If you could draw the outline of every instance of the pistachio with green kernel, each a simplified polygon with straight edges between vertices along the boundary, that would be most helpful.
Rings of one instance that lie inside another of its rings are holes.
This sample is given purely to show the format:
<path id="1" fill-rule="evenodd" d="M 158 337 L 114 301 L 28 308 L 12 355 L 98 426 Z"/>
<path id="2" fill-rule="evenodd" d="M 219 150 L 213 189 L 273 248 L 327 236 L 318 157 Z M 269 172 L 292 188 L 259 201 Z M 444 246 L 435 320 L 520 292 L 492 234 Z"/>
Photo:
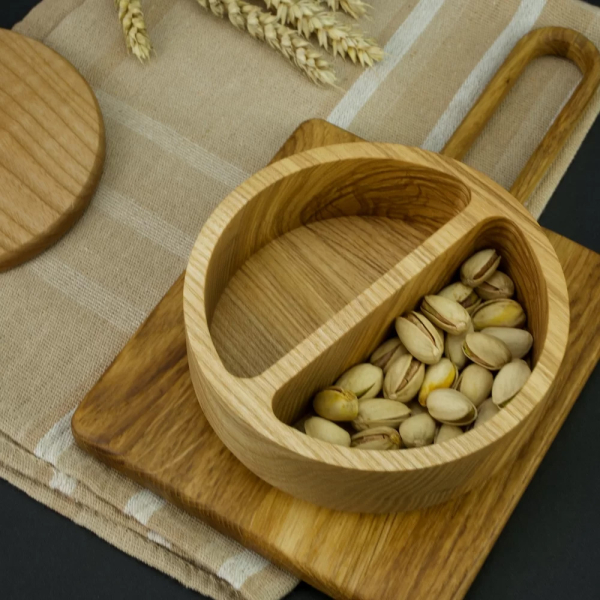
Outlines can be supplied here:
<path id="1" fill-rule="evenodd" d="M 533 342 L 533 337 L 531 333 L 524 329 L 505 327 L 488 327 L 481 330 L 481 333 L 495 337 L 505 343 L 509 349 L 513 359 L 519 359 L 524 357 L 531 349 Z"/>
<path id="2" fill-rule="evenodd" d="M 387 399 L 406 403 L 416 396 L 423 382 L 425 372 L 425 368 L 424 364 L 409 354 L 407 354 L 397 359 L 390 367 L 384 379 L 383 390 L 384 397 Z"/>
<path id="3" fill-rule="evenodd" d="M 382 426 L 361 431 L 355 434 L 351 438 L 351 447 L 367 450 L 388 450 L 399 449 L 401 442 L 399 432 L 395 429 L 388 427 Z"/>
<path id="4" fill-rule="evenodd" d="M 446 424 L 442 424 L 440 428 L 437 431 L 434 441 L 435 444 L 439 444 L 454 438 L 462 435 L 463 431 L 460 427 L 453 425 Z"/>
<path id="5" fill-rule="evenodd" d="M 462 264 L 460 271 L 460 275 L 462 283 L 468 286 L 475 288 L 488 279 L 496 270 L 500 263 L 501 259 L 500 255 L 493 249 L 486 249 L 478 252 L 472 256 Z"/>
<path id="6" fill-rule="evenodd" d="M 492 398 L 487 399 L 479 406 L 477 418 L 474 424 L 474 428 L 478 428 L 499 413 L 500 409 L 494 404 Z"/>
<path id="7" fill-rule="evenodd" d="M 320 417 L 309 417 L 304 424 L 306 435 L 329 443 L 347 447 L 351 446 L 351 437 L 349 433 L 339 426 L 332 422 Z"/>
<path id="8" fill-rule="evenodd" d="M 477 418 L 477 409 L 469 399 L 464 394 L 452 389 L 437 389 L 430 394 L 427 400 L 427 408 L 429 413 L 433 418 L 441 423 L 450 425 L 463 426 L 471 423 Z"/>
<path id="9" fill-rule="evenodd" d="M 351 368 L 339 377 L 335 384 L 335 386 L 351 391 L 360 399 L 373 398 L 381 391 L 383 383 L 383 372 L 381 368 L 369 363 L 361 363 Z"/>
<path id="10" fill-rule="evenodd" d="M 456 381 L 453 387 L 469 398 L 473 404 L 477 407 L 490 396 L 494 379 L 492 373 L 487 369 L 477 364 L 469 364 L 462 372 Z"/>
<path id="11" fill-rule="evenodd" d="M 423 315 L 414 311 L 412 311 L 397 318 L 395 324 L 396 329 L 399 338 L 410 354 L 425 364 L 433 364 L 438 363 L 443 353 L 444 345 L 443 338 L 433 324 Z"/>
<path id="12" fill-rule="evenodd" d="M 469 314 L 465 308 L 457 302 L 448 298 L 437 295 L 426 295 L 421 304 L 421 311 L 433 324 L 438 326 L 442 330 L 454 335 L 462 333 L 466 331 L 471 320 Z"/>
<path id="13" fill-rule="evenodd" d="M 503 367 L 494 379 L 492 390 L 492 397 L 494 404 L 501 408 L 508 404 L 523 387 L 531 375 L 531 370 L 525 361 L 520 359 L 516 359 Z"/>
<path id="14" fill-rule="evenodd" d="M 484 300 L 512 298 L 514 291 L 514 284 L 511 278 L 503 272 L 496 270 L 489 278 L 478 286 L 475 290 L 478 296 Z"/>
<path id="15" fill-rule="evenodd" d="M 491 327 L 501 327 L 518 328 L 524 326 L 526 319 L 525 313 L 521 305 L 515 300 L 502 298 L 487 301 L 481 304 L 472 315 L 473 323 L 476 331 Z"/>
<path id="16" fill-rule="evenodd" d="M 370 363 L 382 369 L 385 376 L 391 364 L 398 358 L 408 353 L 408 352 L 398 337 L 394 337 L 384 342 L 371 354 Z"/>
<path id="17" fill-rule="evenodd" d="M 476 292 L 471 287 L 466 285 L 461 282 L 455 282 L 442 289 L 437 295 L 453 300 L 457 302 L 466 309 L 470 315 L 482 301 Z"/>
<path id="18" fill-rule="evenodd" d="M 442 358 L 437 364 L 428 366 L 425 372 L 424 379 L 419 392 L 418 401 L 422 406 L 426 406 L 427 398 L 432 391 L 436 389 L 446 388 L 450 388 L 454 383 L 458 373 L 457 369 L 450 359 L 446 358 Z"/>
<path id="19" fill-rule="evenodd" d="M 423 413 L 412 416 L 401 424 L 399 430 L 400 436 L 404 445 L 408 448 L 420 447 L 432 444 L 436 433 L 436 424 L 433 418 L 427 413 Z"/>
<path id="20" fill-rule="evenodd" d="M 352 391 L 344 389 L 340 387 L 329 387 L 319 392 L 315 397 L 313 401 L 313 407 L 315 411 L 319 416 L 332 421 L 352 421 L 358 416 L 358 400 L 356 396 Z"/>
<path id="21" fill-rule="evenodd" d="M 475 363 L 487 369 L 492 371 L 500 369 L 512 359 L 511 354 L 506 344 L 497 338 L 476 332 L 467 334 L 463 343 L 463 351 L 467 358 L 471 360 Z"/>
<path id="22" fill-rule="evenodd" d="M 385 399 L 376 398 L 359 401 L 358 416 L 352 422 L 353 427 L 358 431 L 385 426 L 385 427 L 398 428 L 401 423 L 411 416 L 411 410 L 407 405 L 397 401 Z"/>
<path id="23" fill-rule="evenodd" d="M 474 332 L 474 328 L 472 322 L 471 322 L 468 327 L 466 332 L 456 335 L 447 334 L 445 341 L 445 355 L 455 364 L 458 369 L 464 368 L 468 360 L 463 351 L 463 343 L 467 333 L 471 333 Z"/>

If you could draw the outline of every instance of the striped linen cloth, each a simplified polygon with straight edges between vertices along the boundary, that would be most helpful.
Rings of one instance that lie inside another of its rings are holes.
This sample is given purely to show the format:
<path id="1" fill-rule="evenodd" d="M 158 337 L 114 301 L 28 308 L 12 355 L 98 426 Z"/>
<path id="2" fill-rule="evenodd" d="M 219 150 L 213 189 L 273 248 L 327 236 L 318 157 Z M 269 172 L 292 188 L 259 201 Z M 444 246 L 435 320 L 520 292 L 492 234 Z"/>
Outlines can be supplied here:
<path id="1" fill-rule="evenodd" d="M 367 72 L 337 59 L 342 89 L 319 89 L 307 81 L 273 51 L 199 8 L 195 0 L 145 0 L 146 18 L 157 53 L 145 67 L 125 52 L 112 0 L 44 0 L 16 29 L 49 45 L 74 63 L 95 90 L 106 122 L 107 154 L 104 174 L 90 208 L 75 228 L 47 253 L 0 277 L 0 476 L 128 553 L 214 598 L 277 599 L 295 587 L 297 579 L 76 449 L 69 422 L 76 406 L 182 271 L 194 239 L 210 212 L 232 188 L 266 164 L 294 128 L 306 118 L 322 117 L 365 138 L 440 150 L 515 43 L 532 28 L 556 24 L 580 30 L 600 47 L 600 10 L 573 0 L 375 0 L 369 30 L 385 45 L 386 61 Z M 532 63 L 465 160 L 508 188 L 578 82 L 578 69 L 565 61 L 548 57 Z M 597 95 L 559 157 L 530 200 L 529 209 L 538 217 L 600 109 Z"/>

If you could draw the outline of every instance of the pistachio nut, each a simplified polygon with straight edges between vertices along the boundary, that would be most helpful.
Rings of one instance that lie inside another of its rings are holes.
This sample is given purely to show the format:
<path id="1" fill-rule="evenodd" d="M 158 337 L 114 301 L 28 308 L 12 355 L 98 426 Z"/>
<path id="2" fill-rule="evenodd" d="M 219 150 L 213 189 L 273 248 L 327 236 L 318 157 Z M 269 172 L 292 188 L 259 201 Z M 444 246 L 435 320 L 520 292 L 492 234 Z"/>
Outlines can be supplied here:
<path id="1" fill-rule="evenodd" d="M 482 425 L 493 417 L 499 412 L 499 408 L 494 404 L 491 398 L 489 398 L 482 403 L 478 408 L 478 413 L 477 418 L 474 424 L 474 429 Z"/>
<path id="2" fill-rule="evenodd" d="M 401 341 L 411 355 L 426 364 L 434 364 L 440 361 L 443 351 L 443 338 L 433 324 L 423 315 L 414 311 L 412 311 L 402 316 L 397 318 L 395 324 L 396 330 Z"/>
<path id="3" fill-rule="evenodd" d="M 410 410 L 411 412 L 411 416 L 414 416 L 420 414 L 427 413 L 428 415 L 426 408 L 421 405 L 417 400 L 414 400 L 407 404 L 407 406 Z"/>
<path id="4" fill-rule="evenodd" d="M 386 373 L 392 363 L 397 358 L 408 353 L 408 352 L 398 337 L 394 337 L 384 342 L 371 354 L 370 363 L 382 369 L 384 374 Z"/>
<path id="5" fill-rule="evenodd" d="M 516 359 L 503 367 L 498 373 L 494 380 L 492 391 L 492 398 L 494 403 L 501 408 L 505 406 L 523 387 L 531 375 L 531 370 L 525 361 L 520 359 Z"/>
<path id="6" fill-rule="evenodd" d="M 442 424 L 438 430 L 435 436 L 434 443 L 439 444 L 459 436 L 463 434 L 463 430 L 458 426 L 446 424 Z"/>
<path id="7" fill-rule="evenodd" d="M 399 430 L 400 436 L 404 445 L 408 448 L 415 447 L 420 447 L 432 444 L 436 433 L 436 424 L 433 418 L 427 413 L 423 413 L 412 416 L 401 424 Z"/>
<path id="8" fill-rule="evenodd" d="M 339 426 L 332 422 L 320 417 L 313 416 L 306 420 L 304 425 L 306 434 L 310 437 L 334 444 L 342 446 L 350 447 L 351 443 L 351 437 L 349 433 Z"/>
<path id="9" fill-rule="evenodd" d="M 459 334 L 465 332 L 471 319 L 467 310 L 456 301 L 437 295 L 428 295 L 424 297 L 421 306 L 421 311 L 432 323 L 448 333 L 455 334 Z"/>
<path id="10" fill-rule="evenodd" d="M 374 398 L 359 401 L 358 415 L 352 423 L 353 427 L 358 431 L 384 426 L 387 427 L 398 428 L 401 422 L 410 417 L 411 411 L 407 405 L 400 402 L 386 399 Z"/>
<path id="11" fill-rule="evenodd" d="M 458 369 L 462 369 L 466 364 L 468 360 L 463 351 L 463 343 L 467 333 L 471 333 L 475 331 L 472 322 L 470 322 L 467 331 L 461 334 L 455 335 L 447 334 L 445 341 L 445 355 L 455 364 Z"/>
<path id="12" fill-rule="evenodd" d="M 499 370 L 511 360 L 511 354 L 506 344 L 497 338 L 477 332 L 467 334 L 463 343 L 463 351 L 467 358 L 471 360 L 475 363 L 489 370 Z"/>
<path id="13" fill-rule="evenodd" d="M 380 367 L 367 363 L 361 363 L 351 368 L 339 377 L 335 384 L 335 386 L 351 391 L 360 399 L 376 397 L 382 388 L 383 380 L 383 372 Z"/>
<path id="14" fill-rule="evenodd" d="M 370 450 L 386 450 L 399 449 L 401 442 L 399 432 L 395 429 L 388 427 L 382 426 L 361 431 L 353 435 L 351 439 L 351 446 L 355 448 Z"/>
<path id="15" fill-rule="evenodd" d="M 425 372 L 424 379 L 419 392 L 418 401 L 422 406 L 426 406 L 426 401 L 428 396 L 433 390 L 443 388 L 448 388 L 452 386 L 457 376 L 458 372 L 456 367 L 449 358 L 442 358 L 437 364 L 428 366 Z"/>
<path id="16" fill-rule="evenodd" d="M 517 301 L 510 299 L 503 299 L 502 298 L 487 301 L 481 304 L 475 311 L 472 316 L 474 326 L 476 331 L 491 327 L 503 327 L 518 328 L 524 326 L 526 320 L 526 316 L 522 307 Z"/>
<path id="17" fill-rule="evenodd" d="M 313 407 L 315 411 L 319 416 L 332 421 L 352 421 L 358 416 L 358 400 L 356 396 L 352 391 L 337 387 L 330 387 L 323 390 L 316 395 L 313 401 Z"/>
<path id="18" fill-rule="evenodd" d="M 409 402 L 418 392 L 423 382 L 425 371 L 425 365 L 408 353 L 395 360 L 385 376 L 383 387 L 383 394 L 386 399 L 402 402 Z"/>
<path id="19" fill-rule="evenodd" d="M 481 299 L 475 291 L 469 286 L 465 285 L 461 282 L 457 282 L 449 285 L 442 289 L 437 295 L 456 301 L 471 314 L 481 302 Z"/>
<path id="20" fill-rule="evenodd" d="M 488 279 L 495 271 L 500 263 L 501 257 L 494 249 L 486 249 L 476 253 L 463 263 L 460 270 L 460 275 L 462 283 L 468 286 L 475 288 Z"/>
<path id="21" fill-rule="evenodd" d="M 477 364 L 471 364 L 463 370 L 453 387 L 457 390 L 465 395 L 477 407 L 490 396 L 494 379 L 492 373 L 487 369 Z"/>
<path id="22" fill-rule="evenodd" d="M 495 337 L 501 340 L 506 344 L 510 351 L 513 359 L 519 359 L 524 357 L 531 349 L 533 342 L 533 336 L 529 331 L 522 329 L 506 327 L 487 327 L 480 332 Z"/>
<path id="23" fill-rule="evenodd" d="M 309 414 L 306 414 L 295 422 L 292 426 L 292 427 L 296 429 L 302 433 L 306 433 L 305 428 L 305 422 L 315 414 L 307 413 Z"/>
<path id="24" fill-rule="evenodd" d="M 508 298 L 512 297 L 514 293 L 514 284 L 511 278 L 503 272 L 496 270 L 490 277 L 476 288 L 476 294 L 484 300 Z"/>
<path id="25" fill-rule="evenodd" d="M 475 420 L 477 416 L 477 409 L 469 399 L 463 394 L 453 389 L 437 389 L 430 394 L 427 400 L 427 408 L 430 414 L 433 418 L 441 423 L 460 426 L 469 424 Z"/>

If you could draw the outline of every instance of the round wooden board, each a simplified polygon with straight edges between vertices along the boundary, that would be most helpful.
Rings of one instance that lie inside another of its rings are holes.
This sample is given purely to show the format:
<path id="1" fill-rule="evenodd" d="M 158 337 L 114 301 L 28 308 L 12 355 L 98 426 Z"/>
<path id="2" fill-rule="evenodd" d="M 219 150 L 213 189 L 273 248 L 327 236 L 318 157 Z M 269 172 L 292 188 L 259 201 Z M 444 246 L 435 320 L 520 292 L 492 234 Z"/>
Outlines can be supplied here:
<path id="1" fill-rule="evenodd" d="M 88 204 L 100 178 L 105 154 L 104 126 L 99 106 L 89 85 L 69 62 L 43 44 L 11 31 L 0 29 L 0 271 L 5 271 L 37 255 L 61 237 L 79 218 Z"/>

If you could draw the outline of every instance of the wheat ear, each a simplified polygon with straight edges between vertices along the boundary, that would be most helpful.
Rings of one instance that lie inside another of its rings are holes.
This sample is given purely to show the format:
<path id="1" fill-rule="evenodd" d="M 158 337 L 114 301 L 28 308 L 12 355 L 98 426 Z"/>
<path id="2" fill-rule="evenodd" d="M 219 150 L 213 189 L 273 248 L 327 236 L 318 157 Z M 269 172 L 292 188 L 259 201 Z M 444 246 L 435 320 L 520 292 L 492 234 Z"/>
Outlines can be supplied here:
<path id="1" fill-rule="evenodd" d="M 335 85 L 336 76 L 330 63 L 305 39 L 295 31 L 280 23 L 276 16 L 242 0 L 197 0 L 201 6 L 210 10 L 217 16 L 227 15 L 231 23 L 239 29 L 247 31 L 252 37 L 265 42 L 271 47 L 282 54 L 302 71 L 312 82 L 329 85 Z"/>
<path id="2" fill-rule="evenodd" d="M 374 62 L 382 61 L 384 55 L 382 50 L 373 39 L 365 37 L 362 31 L 355 27 L 340 23 L 334 13 L 322 11 L 319 3 L 314 0 L 264 0 L 267 7 L 276 9 L 279 20 L 297 26 L 298 32 L 309 38 L 312 33 L 316 33 L 319 44 L 326 49 L 331 48 L 334 55 L 347 56 L 354 62 L 359 62 L 364 66 L 372 66 Z"/>
<path id="3" fill-rule="evenodd" d="M 121 23 L 127 49 L 133 54 L 142 62 L 149 58 L 152 47 L 145 25 L 143 12 L 139 0 L 115 0 L 115 4 L 118 9 L 118 16 Z"/>
<path id="4" fill-rule="evenodd" d="M 362 16 L 364 16 L 371 7 L 368 3 L 363 2 L 363 0 L 326 0 L 327 4 L 331 10 L 335 11 L 341 8 L 342 10 L 356 19 Z"/>

